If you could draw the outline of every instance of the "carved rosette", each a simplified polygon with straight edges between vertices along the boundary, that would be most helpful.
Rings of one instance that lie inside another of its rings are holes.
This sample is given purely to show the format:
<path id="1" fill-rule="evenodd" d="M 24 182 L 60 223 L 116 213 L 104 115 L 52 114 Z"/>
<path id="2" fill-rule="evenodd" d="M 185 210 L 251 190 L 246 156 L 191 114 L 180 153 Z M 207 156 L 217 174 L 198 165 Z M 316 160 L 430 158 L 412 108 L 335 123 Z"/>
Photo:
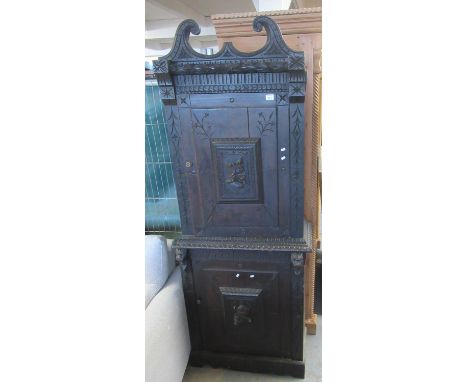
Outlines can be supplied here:
<path id="1" fill-rule="evenodd" d="M 294 54 L 289 57 L 288 65 L 288 69 L 291 70 L 304 70 L 304 55 L 298 54 Z"/>
<path id="2" fill-rule="evenodd" d="M 305 96 L 305 84 L 303 83 L 290 83 L 289 91 L 289 95 L 292 97 L 301 97 Z"/>
<path id="3" fill-rule="evenodd" d="M 287 105 L 289 102 L 288 93 L 278 93 L 276 98 L 277 102 L 277 105 Z"/>
<path id="4" fill-rule="evenodd" d="M 177 95 L 177 105 L 180 107 L 186 107 L 190 106 L 190 95 L 188 94 L 180 93 L 180 91 Z"/>
<path id="5" fill-rule="evenodd" d="M 160 86 L 159 88 L 160 96 L 162 100 L 170 100 L 175 99 L 175 92 L 173 87 L 169 86 Z"/>
<path id="6" fill-rule="evenodd" d="M 168 73 L 168 70 L 167 61 L 163 60 L 154 60 L 153 63 L 154 72 L 157 73 Z"/>

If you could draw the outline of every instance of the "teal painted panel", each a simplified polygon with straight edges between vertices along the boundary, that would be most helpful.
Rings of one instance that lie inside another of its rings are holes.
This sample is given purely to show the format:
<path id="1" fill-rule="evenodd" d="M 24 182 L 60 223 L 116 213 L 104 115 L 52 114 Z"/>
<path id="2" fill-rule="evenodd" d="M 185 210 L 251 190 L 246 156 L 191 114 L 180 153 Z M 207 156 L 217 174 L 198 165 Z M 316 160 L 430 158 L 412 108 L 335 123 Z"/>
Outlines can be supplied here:
<path id="1" fill-rule="evenodd" d="M 145 201 L 145 230 L 148 232 L 180 232 L 180 216 L 177 199 L 169 199 L 153 200 L 147 198 Z"/>
<path id="2" fill-rule="evenodd" d="M 165 126 L 165 124 L 154 125 L 152 124 L 145 124 L 145 155 L 147 163 L 171 163 L 169 148 L 169 143 Z"/>
<path id="3" fill-rule="evenodd" d="M 146 189 L 146 193 L 147 197 L 154 198 L 176 198 L 176 193 L 173 179 L 173 175 L 171 165 L 172 164 L 146 163 L 146 171 L 145 175 Z"/>
<path id="4" fill-rule="evenodd" d="M 145 230 L 148 232 L 180 232 L 180 216 L 172 169 L 172 165 L 164 117 L 163 106 L 159 96 L 158 86 L 154 85 L 147 85 L 145 88 Z"/>

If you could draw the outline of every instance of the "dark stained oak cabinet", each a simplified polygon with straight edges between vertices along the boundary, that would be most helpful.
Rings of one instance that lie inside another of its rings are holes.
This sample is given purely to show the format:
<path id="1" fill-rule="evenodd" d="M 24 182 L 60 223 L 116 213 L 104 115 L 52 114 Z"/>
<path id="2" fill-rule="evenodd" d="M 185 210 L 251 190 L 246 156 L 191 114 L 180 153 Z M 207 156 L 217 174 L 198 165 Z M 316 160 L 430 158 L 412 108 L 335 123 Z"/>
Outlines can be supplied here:
<path id="1" fill-rule="evenodd" d="M 228 43 L 216 54 L 210 56 L 199 54 L 190 47 L 188 35 L 201 32 L 193 20 L 185 20 L 178 28 L 174 45 L 170 53 L 153 63 L 165 109 L 166 127 L 169 138 L 181 218 L 182 235 L 172 244 L 177 250 L 177 261 L 181 264 L 192 349 L 190 361 L 192 365 L 210 365 L 250 371 L 279 373 L 304 378 L 303 347 L 304 292 L 303 281 L 304 256 L 310 251 L 310 226 L 303 220 L 304 198 L 304 96 L 306 81 L 303 52 L 293 51 L 286 46 L 277 25 L 269 17 L 259 16 L 252 23 L 256 31 L 266 30 L 267 42 L 263 48 L 253 53 L 241 53 Z"/>

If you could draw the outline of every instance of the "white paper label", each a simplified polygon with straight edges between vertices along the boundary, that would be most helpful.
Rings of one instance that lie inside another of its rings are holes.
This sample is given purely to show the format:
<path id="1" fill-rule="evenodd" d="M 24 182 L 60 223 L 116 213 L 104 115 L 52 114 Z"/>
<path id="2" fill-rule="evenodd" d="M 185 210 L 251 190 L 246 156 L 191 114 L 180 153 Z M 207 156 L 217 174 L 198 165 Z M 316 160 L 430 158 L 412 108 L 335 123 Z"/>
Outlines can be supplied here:
<path id="1" fill-rule="evenodd" d="M 274 94 L 266 94 L 265 98 L 266 98 L 267 101 L 270 101 L 275 99 L 274 96 Z"/>

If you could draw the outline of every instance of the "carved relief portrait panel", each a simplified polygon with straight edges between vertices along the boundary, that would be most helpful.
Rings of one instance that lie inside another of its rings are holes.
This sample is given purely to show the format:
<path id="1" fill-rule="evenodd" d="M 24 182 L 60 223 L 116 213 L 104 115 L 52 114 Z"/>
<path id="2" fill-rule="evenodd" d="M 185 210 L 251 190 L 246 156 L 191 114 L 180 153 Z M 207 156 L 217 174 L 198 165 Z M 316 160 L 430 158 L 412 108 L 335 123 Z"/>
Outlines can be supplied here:
<path id="1" fill-rule="evenodd" d="M 228 139 L 219 138 L 211 140 L 212 157 L 212 161 L 215 165 L 217 196 L 218 202 L 224 203 L 235 202 L 254 202 L 261 203 L 263 199 L 263 188 L 261 170 L 262 169 L 261 160 L 260 140 L 257 138 L 237 138 Z"/>

